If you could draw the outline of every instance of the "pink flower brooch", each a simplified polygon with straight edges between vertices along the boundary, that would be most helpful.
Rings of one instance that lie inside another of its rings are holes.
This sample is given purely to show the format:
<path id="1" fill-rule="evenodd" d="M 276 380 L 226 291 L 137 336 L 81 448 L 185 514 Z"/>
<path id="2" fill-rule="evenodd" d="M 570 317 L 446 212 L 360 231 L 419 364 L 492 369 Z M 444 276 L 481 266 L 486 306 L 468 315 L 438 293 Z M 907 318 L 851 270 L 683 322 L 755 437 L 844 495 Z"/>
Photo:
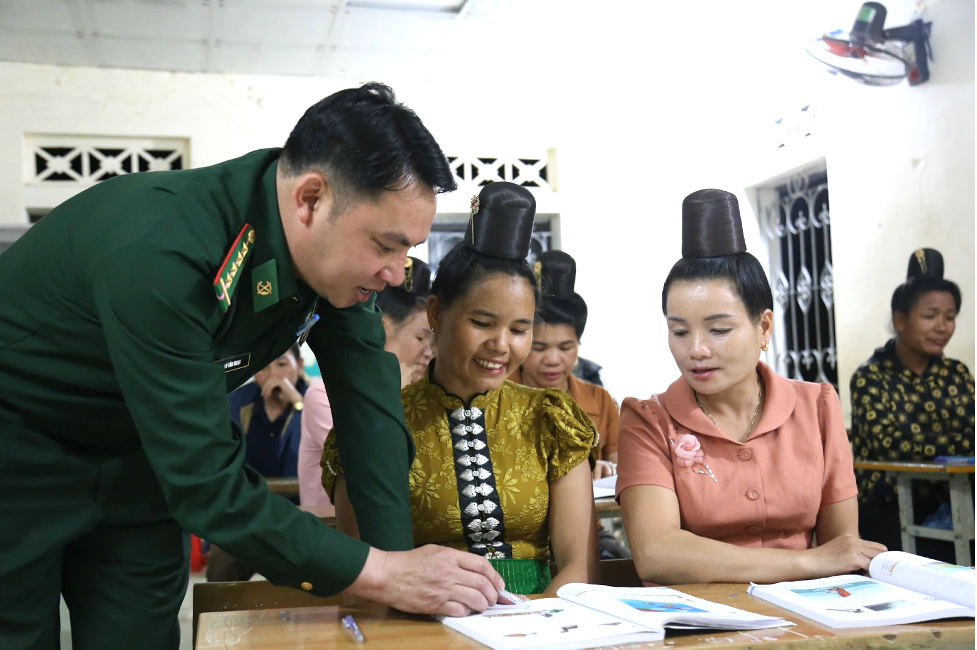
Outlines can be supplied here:
<path id="1" fill-rule="evenodd" d="M 681 466 L 691 468 L 694 473 L 708 475 L 714 482 L 718 482 L 709 466 L 704 461 L 704 453 L 698 440 L 693 434 L 681 434 L 676 441 L 671 441 L 676 463 Z M 698 466 L 705 469 L 701 469 Z"/>

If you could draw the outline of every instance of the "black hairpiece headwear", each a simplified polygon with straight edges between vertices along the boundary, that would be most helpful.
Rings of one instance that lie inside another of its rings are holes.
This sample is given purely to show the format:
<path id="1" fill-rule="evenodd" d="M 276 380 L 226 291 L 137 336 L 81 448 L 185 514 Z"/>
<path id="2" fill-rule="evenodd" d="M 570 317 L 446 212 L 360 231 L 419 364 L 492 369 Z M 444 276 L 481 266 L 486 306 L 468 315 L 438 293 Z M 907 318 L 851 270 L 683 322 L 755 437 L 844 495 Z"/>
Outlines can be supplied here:
<path id="1" fill-rule="evenodd" d="M 405 278 L 404 282 L 396 287 L 412 295 L 422 297 L 426 297 L 430 292 L 432 277 L 431 269 L 428 264 L 416 258 L 408 256 L 405 261 Z"/>
<path id="2" fill-rule="evenodd" d="M 575 260 L 568 254 L 562 251 L 553 250 L 542 253 L 539 257 L 540 269 L 543 293 L 544 297 L 560 299 L 571 298 L 574 294 L 576 267 Z"/>
<path id="3" fill-rule="evenodd" d="M 541 310 L 541 321 L 549 323 L 573 323 L 578 339 L 582 336 L 586 324 L 588 311 L 586 303 L 581 296 L 574 291 L 576 270 L 575 260 L 568 254 L 562 251 L 552 250 L 543 253 L 539 256 L 540 278 L 543 297 Z"/>
<path id="4" fill-rule="evenodd" d="M 941 253 L 935 249 L 925 248 L 918 249 L 910 256 L 907 273 L 907 281 L 923 277 L 938 279 L 943 279 L 944 275 L 944 261 Z"/>
<path id="5" fill-rule="evenodd" d="M 958 284 L 944 278 L 944 262 L 942 254 L 938 250 L 927 248 L 919 248 L 910 255 L 907 272 L 907 280 L 894 290 L 891 301 L 891 309 L 892 313 L 908 314 L 922 295 L 931 292 L 948 292 L 952 296 L 956 310 L 959 311 L 962 299 Z"/>
<path id="6" fill-rule="evenodd" d="M 528 189 L 512 183 L 502 181 L 491 183 L 482 188 L 478 195 L 471 200 L 471 216 L 465 236 L 465 243 L 481 254 L 503 259 L 520 260 L 525 259 L 529 253 L 536 207 L 535 199 Z"/>
<path id="7" fill-rule="evenodd" d="M 747 252 L 738 205 L 735 195 L 725 191 L 713 189 L 704 189 L 692 193 L 683 200 L 682 211 L 682 258 L 687 259 L 695 259 L 726 256 Z"/>

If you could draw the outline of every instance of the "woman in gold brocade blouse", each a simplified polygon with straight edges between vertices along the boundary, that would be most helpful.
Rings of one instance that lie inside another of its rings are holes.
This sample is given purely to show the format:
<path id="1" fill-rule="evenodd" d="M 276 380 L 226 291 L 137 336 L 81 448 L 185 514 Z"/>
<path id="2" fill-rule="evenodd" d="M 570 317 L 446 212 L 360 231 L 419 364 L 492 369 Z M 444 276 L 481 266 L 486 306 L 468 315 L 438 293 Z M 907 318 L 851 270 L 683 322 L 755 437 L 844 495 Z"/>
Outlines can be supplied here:
<path id="1" fill-rule="evenodd" d="M 859 367 L 851 378 L 852 430 L 853 453 L 856 460 L 911 462 L 931 462 L 939 456 L 974 456 L 975 409 L 973 376 L 965 364 L 945 356 L 943 352 L 953 335 L 962 298 L 959 286 L 944 277 L 944 261 L 939 251 L 923 248 L 910 255 L 906 282 L 894 290 L 891 302 L 892 322 L 896 335 Z M 879 471 L 860 471 L 856 472 L 859 490 L 859 524 L 863 536 L 878 541 L 895 550 L 901 549 L 901 532 L 894 481 Z M 946 483 L 915 481 L 914 486 L 914 512 L 922 518 L 932 514 L 942 507 L 948 509 L 949 494 Z M 917 553 L 936 559 L 954 560 L 953 546 L 946 542 L 922 538 L 917 541 Z"/>
<path id="2" fill-rule="evenodd" d="M 402 389 L 406 421 L 416 444 L 416 455 L 409 475 L 415 545 L 438 543 L 487 557 L 514 593 L 554 593 L 562 583 L 596 581 L 597 557 L 591 478 L 598 442 L 595 426 L 583 410 L 563 391 L 525 387 L 505 380 L 529 354 L 539 287 L 527 261 L 536 203 L 528 189 L 506 182 L 488 184 L 472 202 L 472 216 L 464 242 L 452 249 L 439 266 L 428 303 L 428 314 L 437 354 L 425 377 Z M 341 530 L 355 535 L 355 519 L 347 498 L 336 444 L 328 442 L 323 453 L 323 485 L 337 507 L 337 522 Z M 549 576 L 550 546 L 557 569 L 556 577 Z"/>

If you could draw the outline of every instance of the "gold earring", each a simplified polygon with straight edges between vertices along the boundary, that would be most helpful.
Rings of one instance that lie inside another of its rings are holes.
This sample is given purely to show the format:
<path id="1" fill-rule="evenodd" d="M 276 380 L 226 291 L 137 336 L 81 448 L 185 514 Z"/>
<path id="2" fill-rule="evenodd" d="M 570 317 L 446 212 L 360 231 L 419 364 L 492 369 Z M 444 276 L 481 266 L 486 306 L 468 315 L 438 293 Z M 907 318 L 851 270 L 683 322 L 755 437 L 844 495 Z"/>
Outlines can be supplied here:
<path id="1" fill-rule="evenodd" d="M 762 346 L 762 351 L 766 352 L 767 351 L 769 350 L 769 343 L 765 343 L 763 347 Z"/>

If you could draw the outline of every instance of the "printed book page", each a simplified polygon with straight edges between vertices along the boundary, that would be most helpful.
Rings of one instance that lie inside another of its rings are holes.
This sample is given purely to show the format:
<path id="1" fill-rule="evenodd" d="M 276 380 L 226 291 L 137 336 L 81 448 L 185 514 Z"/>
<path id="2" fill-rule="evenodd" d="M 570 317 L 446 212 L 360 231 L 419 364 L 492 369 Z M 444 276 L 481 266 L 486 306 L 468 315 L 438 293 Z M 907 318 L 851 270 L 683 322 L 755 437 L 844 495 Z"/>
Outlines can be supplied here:
<path id="1" fill-rule="evenodd" d="M 458 618 L 440 617 L 442 623 L 496 650 L 505 650 L 527 648 L 585 648 L 660 640 L 665 636 L 661 630 L 652 630 L 558 598 L 528 600 L 529 609 L 516 605 L 499 605 L 479 614 Z"/>
<path id="2" fill-rule="evenodd" d="M 977 572 L 972 568 L 949 564 L 901 551 L 888 551 L 878 555 L 871 561 L 869 569 L 870 576 L 880 581 L 889 583 L 973 609 L 975 605 L 975 592 Z"/>
<path id="3" fill-rule="evenodd" d="M 908 623 L 955 617 L 973 617 L 973 609 L 962 606 L 864 576 L 848 575 L 811 580 L 779 583 L 774 585 L 753 585 L 748 589 L 751 594 L 831 627 L 844 628 Z"/>
<path id="4" fill-rule="evenodd" d="M 686 628 L 741 629 L 761 629 L 794 624 L 781 618 L 768 617 L 691 596 L 670 588 L 662 587 L 636 588 L 614 587 L 575 583 L 562 586 L 557 593 L 562 599 L 580 604 L 637 624 L 660 630 L 669 625 Z"/>

